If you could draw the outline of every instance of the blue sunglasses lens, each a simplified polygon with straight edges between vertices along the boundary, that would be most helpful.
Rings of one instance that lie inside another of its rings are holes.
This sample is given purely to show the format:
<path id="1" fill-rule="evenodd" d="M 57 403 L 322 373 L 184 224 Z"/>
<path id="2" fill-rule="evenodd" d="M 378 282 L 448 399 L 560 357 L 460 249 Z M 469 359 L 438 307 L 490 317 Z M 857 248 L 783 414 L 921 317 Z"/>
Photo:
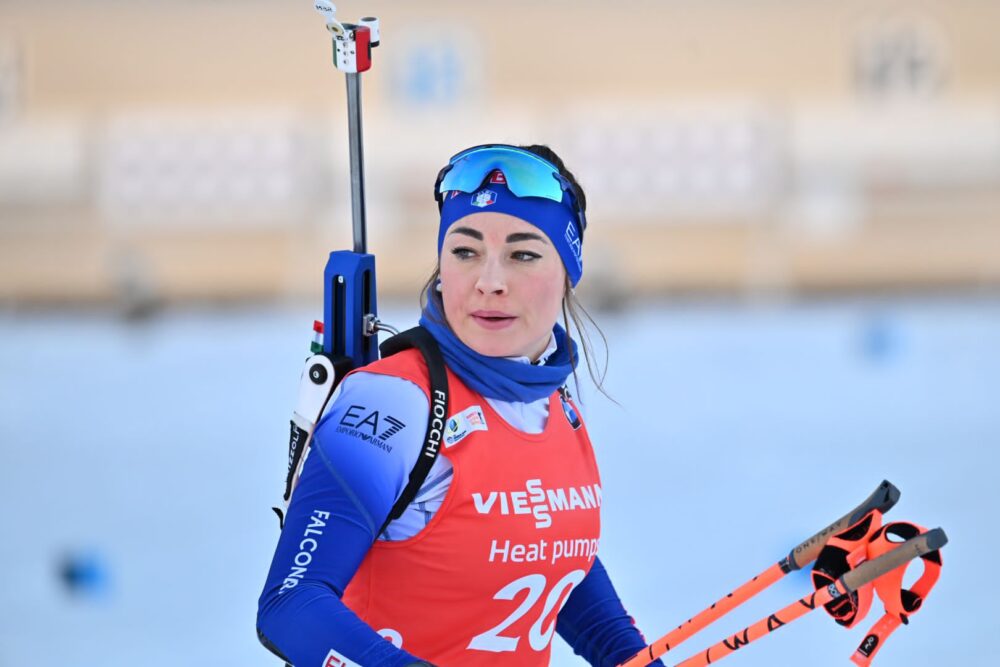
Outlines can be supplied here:
<path id="1" fill-rule="evenodd" d="M 466 192 L 472 192 L 478 189 L 486 177 L 495 170 L 503 171 L 508 189 L 518 197 L 534 196 L 547 198 L 557 202 L 561 201 L 563 196 L 562 185 L 553 166 L 531 153 L 517 149 L 495 146 L 471 149 L 453 157 L 450 163 L 450 168 L 443 177 L 438 188 L 439 193 L 455 190 Z"/>

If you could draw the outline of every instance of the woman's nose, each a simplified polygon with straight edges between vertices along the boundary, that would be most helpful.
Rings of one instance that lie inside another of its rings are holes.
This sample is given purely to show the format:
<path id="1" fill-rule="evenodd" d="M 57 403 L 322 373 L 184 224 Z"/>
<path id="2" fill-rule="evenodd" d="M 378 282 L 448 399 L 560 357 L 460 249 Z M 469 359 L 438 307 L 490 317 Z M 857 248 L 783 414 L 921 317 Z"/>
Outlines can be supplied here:
<path id="1" fill-rule="evenodd" d="M 484 294 L 501 294 L 506 293 L 506 284 L 503 269 L 497 261 L 491 259 L 484 263 L 476 284 L 477 290 Z"/>

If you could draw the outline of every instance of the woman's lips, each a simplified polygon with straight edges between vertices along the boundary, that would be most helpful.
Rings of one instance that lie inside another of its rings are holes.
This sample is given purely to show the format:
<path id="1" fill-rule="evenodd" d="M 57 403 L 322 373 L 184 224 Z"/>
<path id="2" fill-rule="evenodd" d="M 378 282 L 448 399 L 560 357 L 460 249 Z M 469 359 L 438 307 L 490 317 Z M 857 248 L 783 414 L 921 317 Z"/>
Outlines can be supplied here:
<path id="1" fill-rule="evenodd" d="M 516 318 L 506 313 L 498 311 L 476 311 L 470 314 L 476 323 L 484 328 L 491 330 L 500 330 L 508 327 L 513 323 Z"/>

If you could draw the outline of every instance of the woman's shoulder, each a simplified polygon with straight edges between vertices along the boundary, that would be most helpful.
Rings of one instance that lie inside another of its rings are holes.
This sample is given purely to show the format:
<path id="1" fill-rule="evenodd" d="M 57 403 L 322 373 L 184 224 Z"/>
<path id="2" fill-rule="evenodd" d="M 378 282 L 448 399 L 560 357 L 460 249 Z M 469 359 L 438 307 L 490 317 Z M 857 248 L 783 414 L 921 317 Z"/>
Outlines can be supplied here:
<path id="1" fill-rule="evenodd" d="M 356 369 L 347 374 L 334 391 L 317 426 L 317 431 L 328 422 L 337 411 L 350 410 L 352 406 L 368 406 L 382 410 L 388 408 L 413 410 L 426 416 L 429 403 L 429 381 L 424 364 L 422 374 L 420 366 L 423 362 L 417 350 L 407 350 Z M 412 359 L 414 352 L 417 358 Z"/>
<path id="2" fill-rule="evenodd" d="M 373 362 L 352 372 L 349 376 L 369 374 L 377 376 L 388 376 L 406 380 L 422 389 L 425 396 L 429 395 L 430 380 L 427 364 L 419 350 L 411 348 Z"/>
<path id="3" fill-rule="evenodd" d="M 339 437 L 335 434 L 357 435 L 366 432 L 370 436 L 385 435 L 391 430 L 394 435 L 409 425 L 414 427 L 427 422 L 429 401 L 426 392 L 421 386 L 405 377 L 386 373 L 369 372 L 370 367 L 366 366 L 348 375 L 336 390 L 316 428 L 316 437 L 320 440 Z M 423 427 L 419 427 L 411 430 L 422 432 Z M 419 436 L 415 441 L 419 450 Z M 408 439 L 404 437 L 395 440 Z"/>

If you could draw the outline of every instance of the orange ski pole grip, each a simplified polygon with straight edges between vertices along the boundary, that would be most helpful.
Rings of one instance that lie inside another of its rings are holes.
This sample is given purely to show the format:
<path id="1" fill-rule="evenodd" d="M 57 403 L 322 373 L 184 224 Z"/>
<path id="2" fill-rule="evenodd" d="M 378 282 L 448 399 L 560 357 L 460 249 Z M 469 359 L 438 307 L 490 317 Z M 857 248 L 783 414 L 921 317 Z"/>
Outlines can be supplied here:
<path id="1" fill-rule="evenodd" d="M 893 507 L 898 501 L 900 497 L 900 492 L 890 481 L 884 480 L 879 486 L 866 500 L 853 510 L 811 537 L 793 549 L 786 558 L 779 563 L 783 570 L 787 567 L 788 572 L 800 569 L 815 560 L 830 537 L 859 522 L 872 511 L 878 511 L 883 514 Z"/>
<path id="2" fill-rule="evenodd" d="M 886 574 L 906 565 L 912 560 L 940 549 L 947 543 L 947 537 L 941 528 L 937 528 L 906 541 L 883 555 L 863 563 L 827 586 L 795 602 L 720 642 L 701 653 L 677 664 L 676 667 L 705 667 L 725 657 L 754 641 L 801 617 L 814 609 L 853 592 Z"/>
<path id="3" fill-rule="evenodd" d="M 850 660 L 860 667 L 867 667 L 892 633 L 903 624 L 908 624 L 910 616 L 920 610 L 928 595 L 939 579 L 943 562 L 939 551 L 921 555 L 924 566 L 923 574 L 908 590 L 903 587 L 907 567 L 900 567 L 877 579 L 872 586 L 885 607 L 885 613 L 869 632 Z M 927 532 L 920 525 L 904 522 L 893 522 L 880 529 L 868 545 L 868 558 L 874 558 L 892 549 L 895 542 L 889 536 L 905 539 Z"/>
<path id="4" fill-rule="evenodd" d="M 662 637 L 623 663 L 618 667 L 644 667 L 678 645 L 770 586 L 792 571 L 800 569 L 814 560 L 822 549 L 829 537 L 859 522 L 873 511 L 886 512 L 898 502 L 901 491 L 885 479 L 870 496 L 855 508 L 792 549 L 786 557 Z"/>

